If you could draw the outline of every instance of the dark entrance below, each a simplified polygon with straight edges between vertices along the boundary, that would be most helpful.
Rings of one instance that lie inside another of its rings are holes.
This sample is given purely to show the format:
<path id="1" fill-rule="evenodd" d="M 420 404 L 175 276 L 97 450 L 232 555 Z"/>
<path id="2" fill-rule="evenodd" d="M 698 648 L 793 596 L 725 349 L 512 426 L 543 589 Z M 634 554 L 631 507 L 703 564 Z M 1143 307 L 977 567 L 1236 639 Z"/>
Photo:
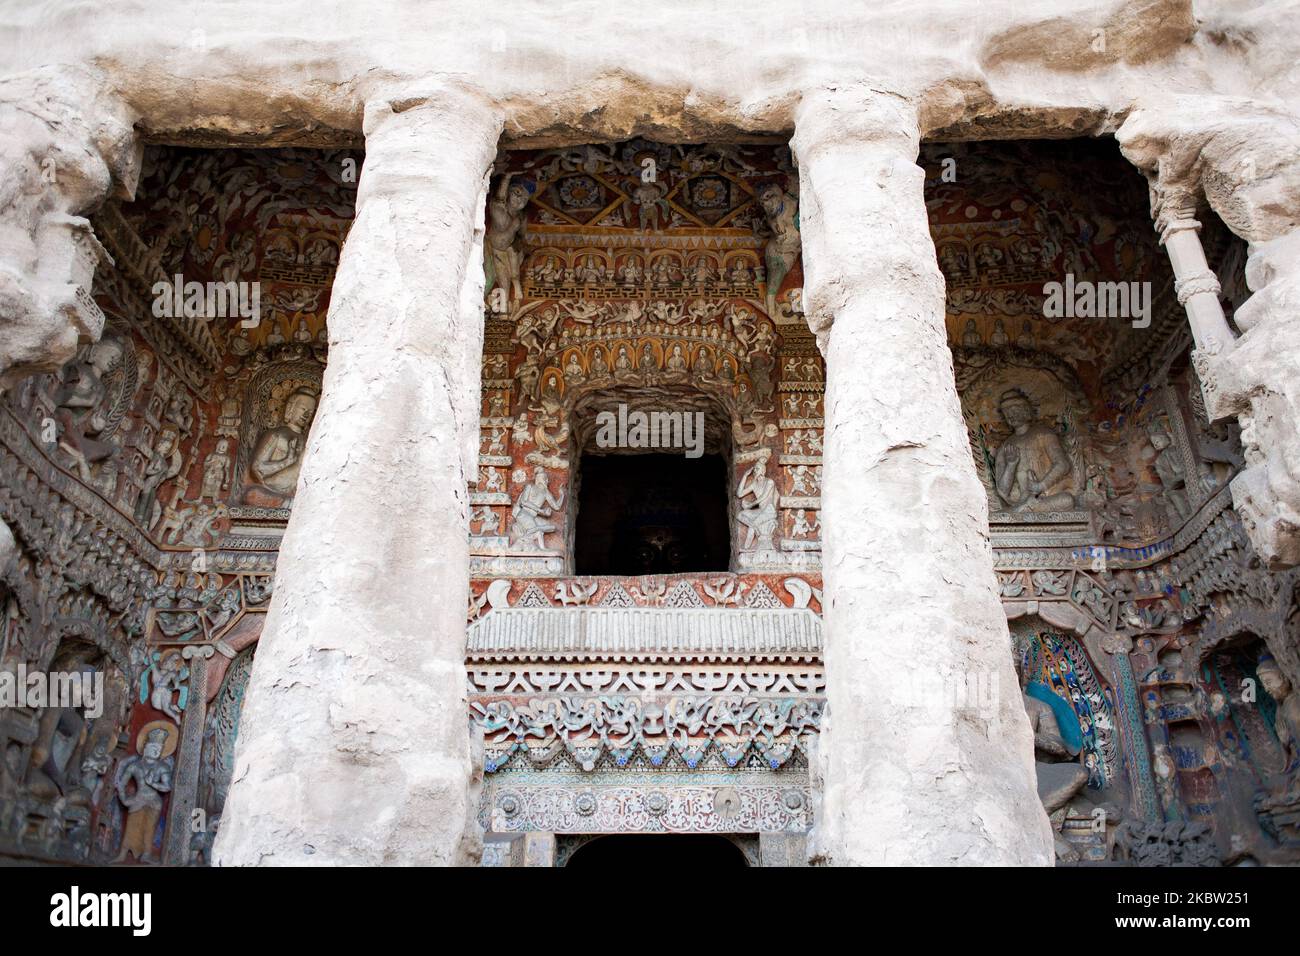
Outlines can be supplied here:
<path id="1" fill-rule="evenodd" d="M 726 571 L 729 563 L 726 462 L 721 455 L 706 455 L 693 459 L 681 455 L 647 454 L 582 457 L 574 554 L 576 575 L 614 574 L 627 575 Z"/>
<path id="2" fill-rule="evenodd" d="M 633 867 L 671 867 L 688 872 L 697 869 L 743 867 L 748 865 L 743 852 L 736 844 L 722 836 L 711 834 L 615 834 L 598 838 L 576 850 L 568 862 L 567 867 L 596 867 L 611 870 Z"/>

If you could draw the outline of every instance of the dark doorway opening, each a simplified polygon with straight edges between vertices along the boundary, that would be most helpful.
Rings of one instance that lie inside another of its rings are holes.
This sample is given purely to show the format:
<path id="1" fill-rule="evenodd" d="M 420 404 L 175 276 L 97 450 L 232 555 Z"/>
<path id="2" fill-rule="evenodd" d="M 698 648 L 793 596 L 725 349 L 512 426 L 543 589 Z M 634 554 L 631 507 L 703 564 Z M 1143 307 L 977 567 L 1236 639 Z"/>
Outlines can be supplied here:
<path id="1" fill-rule="evenodd" d="M 648 454 L 640 455 L 587 455 L 582 458 L 574 554 L 576 575 L 616 574 L 628 575 L 726 571 L 729 563 L 726 462 L 721 455 L 706 455 L 693 459 L 683 455 Z"/>
<path id="2" fill-rule="evenodd" d="M 584 845 L 574 852 L 567 867 L 597 867 L 612 870 L 622 870 L 630 866 L 687 868 L 686 873 L 696 869 L 743 867 L 748 865 L 743 852 L 734 842 L 725 837 L 712 834 L 616 834 L 598 838 Z"/>

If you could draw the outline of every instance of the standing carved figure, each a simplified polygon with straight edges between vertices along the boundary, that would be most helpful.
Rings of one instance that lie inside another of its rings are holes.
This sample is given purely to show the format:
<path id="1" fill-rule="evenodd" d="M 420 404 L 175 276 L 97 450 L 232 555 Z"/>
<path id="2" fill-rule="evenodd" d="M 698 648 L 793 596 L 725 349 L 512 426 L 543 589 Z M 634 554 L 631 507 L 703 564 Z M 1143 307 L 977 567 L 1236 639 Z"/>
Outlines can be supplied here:
<path id="1" fill-rule="evenodd" d="M 179 723 L 187 702 L 189 670 L 179 652 L 173 651 L 163 656 L 155 652 L 153 660 L 141 680 L 141 701 L 147 699 L 152 707 Z"/>
<path id="2" fill-rule="evenodd" d="M 200 499 L 208 499 L 217 500 L 229 487 L 231 460 L 228 441 L 223 438 L 218 440 L 213 452 L 208 455 L 204 463 Z"/>
<path id="3" fill-rule="evenodd" d="M 527 232 L 524 210 L 530 198 L 531 190 L 524 182 L 512 183 L 514 173 L 507 173 L 501 179 L 489 204 L 487 235 L 488 254 L 485 258 L 486 276 L 486 289 L 489 293 L 496 288 L 504 288 L 511 302 L 518 302 L 523 296 L 520 279 L 523 257 L 518 242 Z"/>
<path id="4" fill-rule="evenodd" d="M 775 481 L 767 476 L 766 467 L 769 455 L 763 454 L 745 474 L 738 485 L 736 494 L 743 507 L 737 517 L 746 530 L 746 536 L 741 551 L 769 550 L 774 547 L 773 540 L 777 525 L 777 486 Z"/>
<path id="5" fill-rule="evenodd" d="M 115 778 L 115 787 L 119 799 L 128 812 L 120 850 L 115 862 L 124 862 L 129 854 L 138 862 L 157 862 L 153 847 L 154 839 L 162 810 L 163 794 L 170 792 L 173 784 L 173 756 L 178 736 L 177 727 L 166 721 L 155 721 L 142 728 L 136 740 L 138 752 L 121 763 Z"/>
<path id="6" fill-rule="evenodd" d="M 178 474 L 182 466 L 182 457 L 179 448 L 179 433 L 175 425 L 166 422 L 161 428 L 150 452 L 144 469 L 141 490 L 134 512 L 136 520 L 152 531 L 161 516 L 162 508 L 157 499 L 160 486 Z"/>
<path id="7" fill-rule="evenodd" d="M 797 199 L 776 184 L 769 184 L 760 189 L 759 196 L 772 236 L 766 243 L 764 251 L 766 272 L 767 302 L 768 315 L 776 315 L 775 300 L 782 281 L 792 268 L 800 253 L 801 245 Z"/>

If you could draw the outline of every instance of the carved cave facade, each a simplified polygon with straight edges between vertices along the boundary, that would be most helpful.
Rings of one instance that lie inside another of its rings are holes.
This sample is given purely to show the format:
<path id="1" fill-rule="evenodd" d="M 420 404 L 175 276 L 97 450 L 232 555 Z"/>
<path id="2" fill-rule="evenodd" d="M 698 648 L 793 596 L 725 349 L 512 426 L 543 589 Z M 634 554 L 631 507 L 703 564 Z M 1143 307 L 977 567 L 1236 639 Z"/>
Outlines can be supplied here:
<path id="1" fill-rule="evenodd" d="M 562 863 L 599 834 L 721 834 L 753 862 L 800 862 L 816 804 L 815 767 L 823 713 L 821 527 L 826 367 L 803 310 L 798 173 L 780 140 L 688 146 L 638 140 L 573 148 L 502 152 L 488 185 L 479 470 L 467 491 L 471 570 L 466 669 L 469 728 L 482 739 L 484 864 Z M 1146 209 L 1147 187 L 1108 140 L 923 145 L 929 224 L 947 287 L 949 349 L 974 463 L 987 495 L 996 577 L 1037 742 L 1040 787 L 1062 862 L 1120 860 L 1142 864 L 1300 861 L 1300 600 L 1294 571 L 1268 572 L 1253 553 L 1227 487 L 1245 459 L 1236 424 L 1208 422 L 1186 317 Z M 105 332 L 58 372 L 22 379 L 0 407 L 0 511 L 18 546 L 3 575 L 0 666 L 103 675 L 103 709 L 19 707 L 0 710 L 0 854 L 33 859 L 205 865 L 222 815 L 243 702 L 329 354 L 325 316 L 364 157 L 355 151 L 149 148 L 137 199 L 108 201 L 91 220 L 105 253 L 92 287 Z M 1081 283 L 1150 283 L 1149 320 L 1046 317 L 1044 285 L 1068 274 Z M 155 286 L 182 276 L 186 282 L 259 284 L 261 321 L 157 314 Z M 1202 236 L 1229 314 L 1245 300 L 1243 244 L 1209 213 Z M 391 488 L 393 517 L 400 522 L 404 489 Z"/>

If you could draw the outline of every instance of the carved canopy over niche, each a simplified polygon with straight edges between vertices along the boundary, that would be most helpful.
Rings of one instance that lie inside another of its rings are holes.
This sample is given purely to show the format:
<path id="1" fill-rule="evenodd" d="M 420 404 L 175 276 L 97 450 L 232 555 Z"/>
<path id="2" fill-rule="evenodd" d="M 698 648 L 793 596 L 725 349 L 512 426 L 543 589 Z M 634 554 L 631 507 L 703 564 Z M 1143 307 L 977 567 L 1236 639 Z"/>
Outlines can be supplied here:
<path id="1" fill-rule="evenodd" d="M 594 419 L 602 411 L 701 413 L 710 449 L 730 459 L 734 525 L 733 568 L 816 568 L 818 557 L 824 367 L 800 313 L 796 178 L 784 146 L 670 146 L 636 140 L 617 145 L 507 154 L 498 164 L 488 211 L 485 356 L 480 472 L 473 493 L 472 542 L 479 572 L 556 575 L 567 571 L 573 531 L 572 483 L 578 455 L 590 450 Z"/>

